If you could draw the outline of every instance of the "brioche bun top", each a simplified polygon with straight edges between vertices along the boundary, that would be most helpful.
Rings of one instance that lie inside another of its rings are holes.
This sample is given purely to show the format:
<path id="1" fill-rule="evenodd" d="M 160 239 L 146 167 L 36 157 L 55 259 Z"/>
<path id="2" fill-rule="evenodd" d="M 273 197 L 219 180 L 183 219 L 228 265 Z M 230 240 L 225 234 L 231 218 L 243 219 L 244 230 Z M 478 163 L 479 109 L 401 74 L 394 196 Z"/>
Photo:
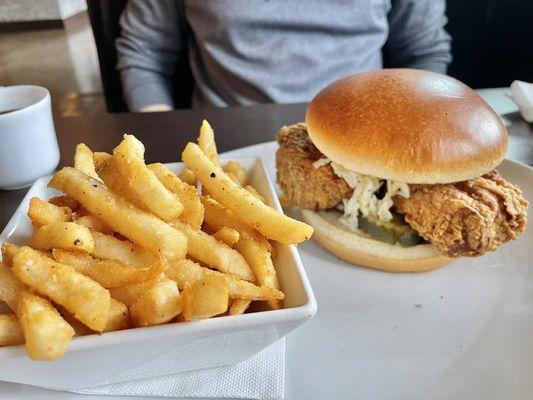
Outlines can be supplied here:
<path id="1" fill-rule="evenodd" d="M 376 177 L 410 183 L 436 184 L 462 181 L 478 177 L 499 165 L 506 153 L 508 138 L 506 129 L 499 117 L 481 97 L 464 84 L 448 76 L 426 71 L 410 69 L 386 69 L 379 71 L 355 74 L 334 82 L 316 95 L 307 109 L 306 118 L 307 129 L 312 141 L 325 156 L 351 170 Z"/>

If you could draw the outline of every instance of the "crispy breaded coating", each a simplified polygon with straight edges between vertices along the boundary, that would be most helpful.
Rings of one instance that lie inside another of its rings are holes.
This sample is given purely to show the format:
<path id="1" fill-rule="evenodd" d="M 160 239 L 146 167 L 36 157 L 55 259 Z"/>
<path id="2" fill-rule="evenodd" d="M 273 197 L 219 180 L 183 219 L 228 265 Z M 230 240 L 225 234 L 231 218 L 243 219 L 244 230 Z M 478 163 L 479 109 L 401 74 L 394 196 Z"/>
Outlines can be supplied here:
<path id="1" fill-rule="evenodd" d="M 277 182 L 282 191 L 281 201 L 283 206 L 288 208 L 295 205 L 305 209 L 320 210 L 333 208 L 345 198 L 350 197 L 353 191 L 343 179 L 335 175 L 330 165 L 326 165 L 319 168 L 314 167 L 313 162 L 325 157 L 310 140 L 304 123 L 282 127 L 277 136 L 279 148 L 276 154 Z"/>
<path id="2" fill-rule="evenodd" d="M 394 203 L 397 211 L 405 214 L 405 220 L 425 239 L 429 241 L 443 254 L 450 257 L 479 256 L 489 251 L 493 251 L 506 242 L 519 236 L 526 228 L 528 202 L 523 198 L 520 188 L 505 181 L 497 171 L 493 171 L 478 178 L 453 184 L 437 185 L 410 185 L 410 198 L 394 197 Z"/>
<path id="3" fill-rule="evenodd" d="M 393 197 L 395 210 L 405 215 L 405 221 L 422 237 L 433 244 L 442 254 L 450 257 L 479 256 L 489 251 L 493 251 L 509 240 L 515 240 L 526 228 L 528 203 L 523 197 L 519 187 L 506 182 L 496 170 L 475 179 L 451 184 L 427 185 L 409 185 L 410 198 L 398 196 Z M 276 154 L 277 181 L 282 191 L 281 201 L 285 208 L 295 205 L 305 209 L 322 210 L 333 208 L 351 195 L 352 190 L 343 179 L 335 175 L 329 164 L 316 169 L 312 163 L 325 157 L 311 141 L 307 133 L 305 124 L 301 123 L 283 127 L 278 133 L 277 141 L 280 146 Z"/>

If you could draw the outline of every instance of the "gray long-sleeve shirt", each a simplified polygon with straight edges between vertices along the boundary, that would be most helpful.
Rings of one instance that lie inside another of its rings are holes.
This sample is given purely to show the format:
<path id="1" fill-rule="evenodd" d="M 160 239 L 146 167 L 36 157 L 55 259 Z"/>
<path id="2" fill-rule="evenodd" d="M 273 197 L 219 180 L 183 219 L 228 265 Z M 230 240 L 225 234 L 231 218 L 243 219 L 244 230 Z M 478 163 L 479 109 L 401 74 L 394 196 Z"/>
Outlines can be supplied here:
<path id="1" fill-rule="evenodd" d="M 173 105 L 172 97 L 174 80 L 179 91 L 179 77 L 174 75 L 174 65 L 184 48 L 188 48 L 189 60 L 195 83 L 193 106 L 213 105 L 217 106 L 240 105 L 271 102 L 284 103 L 309 101 L 318 91 L 334 80 L 356 72 L 380 69 L 384 64 L 388 67 L 410 67 L 445 72 L 450 60 L 450 38 L 443 28 L 446 22 L 444 0 L 181 0 L 130 0 L 121 18 L 122 35 L 116 42 L 118 54 L 118 68 L 121 74 L 125 98 L 131 110 L 135 111 L 147 105 L 158 103 Z M 184 38 L 180 25 L 184 19 L 188 22 L 191 34 Z"/>

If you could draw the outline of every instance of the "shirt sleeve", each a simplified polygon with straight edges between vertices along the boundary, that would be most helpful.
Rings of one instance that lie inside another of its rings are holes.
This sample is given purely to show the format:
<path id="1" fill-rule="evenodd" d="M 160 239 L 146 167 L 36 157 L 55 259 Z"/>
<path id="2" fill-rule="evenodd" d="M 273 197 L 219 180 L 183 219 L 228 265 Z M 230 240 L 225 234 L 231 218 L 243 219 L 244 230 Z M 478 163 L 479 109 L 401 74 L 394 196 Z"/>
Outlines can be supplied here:
<path id="1" fill-rule="evenodd" d="M 436 72 L 445 73 L 452 58 L 451 53 L 451 38 L 444 28 L 447 22 L 445 11 L 445 0 L 392 0 L 392 6 L 388 16 L 389 28 L 389 35 L 383 49 L 384 65 L 388 67 L 403 67 L 430 70 Z"/>
<path id="2" fill-rule="evenodd" d="M 124 97 L 131 111 L 138 111 L 143 107 L 151 104 L 160 103 L 174 106 L 173 97 L 173 84 L 176 61 L 184 47 L 180 35 L 179 19 L 178 15 L 179 9 L 178 2 L 169 0 L 129 0 L 120 18 L 121 36 L 116 40 L 117 58 L 117 68 L 120 73 Z"/>

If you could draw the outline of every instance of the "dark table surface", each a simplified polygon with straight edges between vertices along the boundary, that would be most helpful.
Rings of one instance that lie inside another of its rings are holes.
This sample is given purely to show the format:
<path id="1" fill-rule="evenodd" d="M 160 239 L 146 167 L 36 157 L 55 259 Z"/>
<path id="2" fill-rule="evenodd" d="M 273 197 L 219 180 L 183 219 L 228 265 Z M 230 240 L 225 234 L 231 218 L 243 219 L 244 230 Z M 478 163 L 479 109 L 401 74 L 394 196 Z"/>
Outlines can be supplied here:
<path id="1" fill-rule="evenodd" d="M 72 165 L 75 145 L 82 142 L 95 151 L 111 151 L 118 143 L 124 133 L 133 134 L 145 144 L 147 162 L 174 162 L 180 160 L 180 152 L 188 141 L 196 140 L 202 119 L 207 119 L 214 128 L 219 152 L 225 151 L 245 146 L 274 140 L 275 135 L 282 125 L 302 121 L 305 114 L 306 104 L 291 104 L 289 105 L 266 105 L 243 107 L 196 109 L 157 113 L 133 114 L 105 114 L 96 116 L 64 118 L 56 117 L 55 123 L 61 155 L 60 166 Z M 518 114 L 507 114 L 506 118 L 512 124 L 508 127 L 511 139 L 507 158 L 510 158 L 533 166 L 533 126 L 524 122 Z M 4 228 L 27 191 L 24 189 L 16 191 L 0 191 L 0 231 Z"/>

